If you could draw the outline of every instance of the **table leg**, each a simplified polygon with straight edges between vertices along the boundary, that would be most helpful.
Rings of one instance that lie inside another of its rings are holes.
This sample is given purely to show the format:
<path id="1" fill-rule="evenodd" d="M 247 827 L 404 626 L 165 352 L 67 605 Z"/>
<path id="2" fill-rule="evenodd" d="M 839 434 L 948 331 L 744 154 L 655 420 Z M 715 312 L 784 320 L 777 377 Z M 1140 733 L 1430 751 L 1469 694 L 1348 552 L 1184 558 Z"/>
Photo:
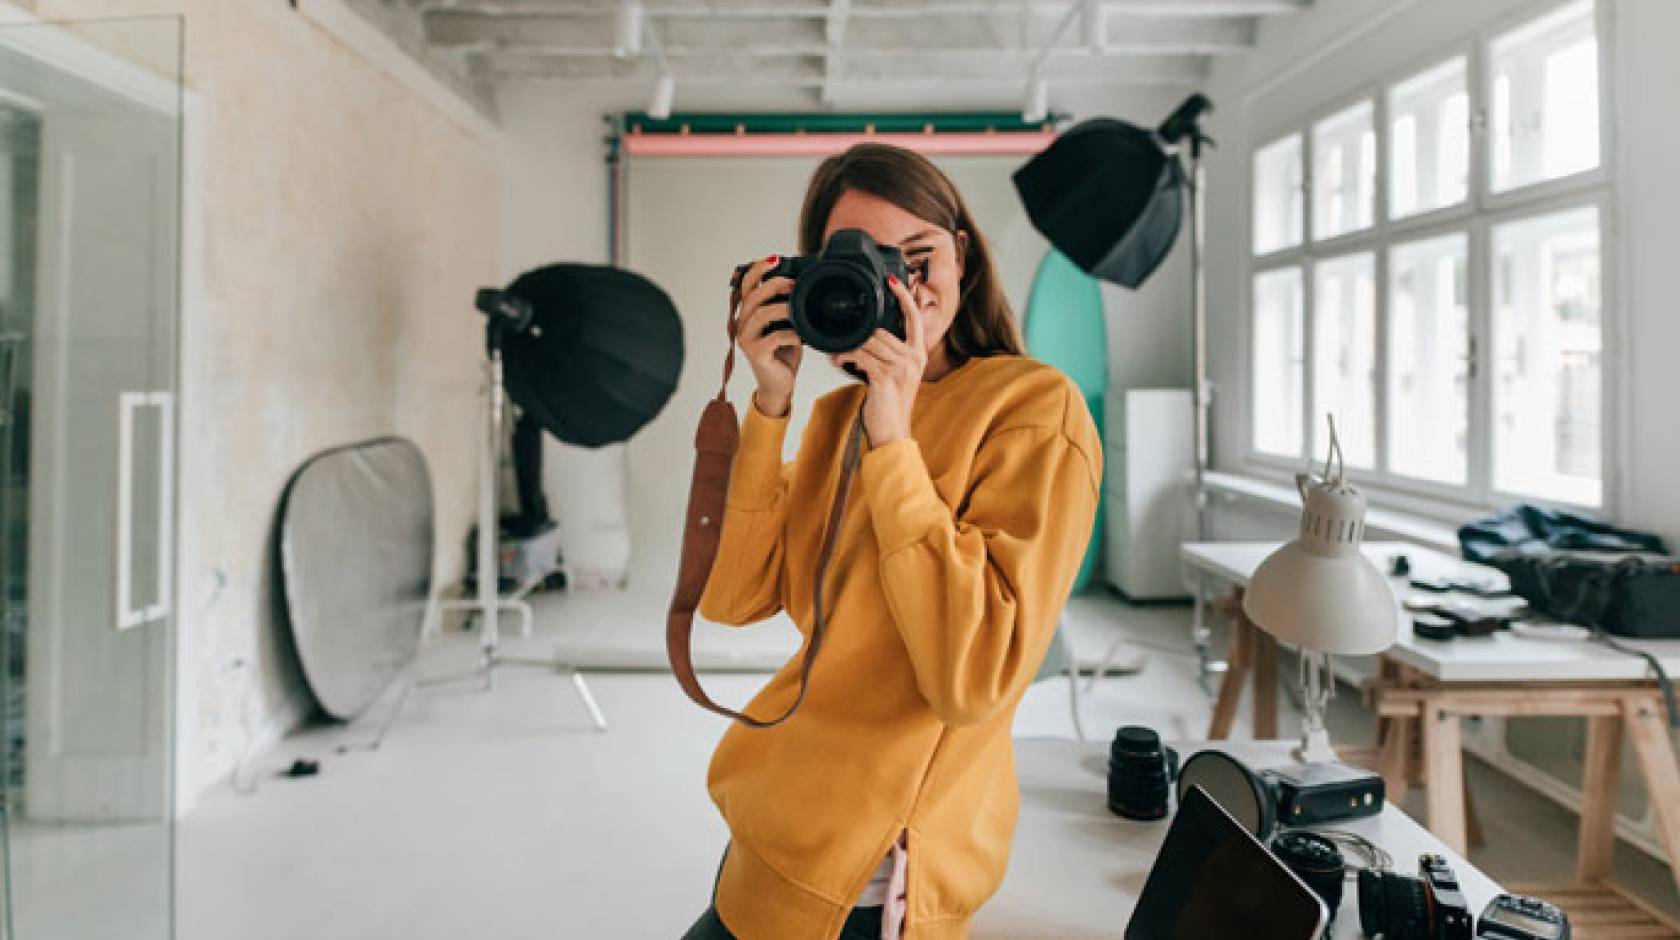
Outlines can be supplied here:
<path id="1" fill-rule="evenodd" d="M 1384 781 L 1386 801 L 1399 807 L 1404 801 L 1410 784 L 1410 766 L 1417 718 L 1410 716 L 1393 716 L 1388 719 L 1388 724 L 1380 741 L 1379 764 L 1376 770 Z"/>
<path id="2" fill-rule="evenodd" d="M 1589 716 L 1586 746 L 1583 762 L 1583 778 L 1576 872 L 1579 883 L 1590 883 L 1602 880 L 1610 871 L 1615 841 L 1614 820 L 1618 797 L 1621 762 L 1622 718 L 1615 715 Z"/>
<path id="3" fill-rule="evenodd" d="M 1669 859 L 1680 860 L 1680 775 L 1665 713 L 1650 696 L 1627 696 L 1622 703 L 1623 716 L 1631 743 L 1638 759 L 1650 803 L 1655 811 L 1656 826 Z M 1670 870 L 1680 887 L 1680 864 L 1673 864 Z"/>
<path id="4" fill-rule="evenodd" d="M 1252 623 L 1245 614 L 1238 613 L 1239 619 L 1249 634 L 1250 667 L 1253 691 L 1253 736 L 1255 740 L 1272 740 L 1278 738 L 1278 645 L 1275 639 Z"/>
<path id="5" fill-rule="evenodd" d="M 1465 809 L 1468 845 L 1474 848 L 1482 848 L 1485 844 L 1485 835 L 1477 809 L 1476 804 L 1468 788 L 1468 778 L 1466 773 L 1460 782 L 1463 792 L 1462 797 Z"/>
<path id="6" fill-rule="evenodd" d="M 1226 658 L 1227 666 L 1214 707 L 1208 735 L 1210 741 L 1228 740 L 1240 699 L 1243 685 L 1250 665 L 1252 638 L 1245 619 L 1239 616 L 1233 618 L 1230 642 Z"/>
<path id="7" fill-rule="evenodd" d="M 1422 719 L 1422 729 L 1427 795 L 1428 828 L 1450 848 L 1462 855 L 1467 851 L 1467 828 L 1464 799 L 1461 722 L 1458 714 L 1444 710 L 1439 704 L 1425 703 Z"/>

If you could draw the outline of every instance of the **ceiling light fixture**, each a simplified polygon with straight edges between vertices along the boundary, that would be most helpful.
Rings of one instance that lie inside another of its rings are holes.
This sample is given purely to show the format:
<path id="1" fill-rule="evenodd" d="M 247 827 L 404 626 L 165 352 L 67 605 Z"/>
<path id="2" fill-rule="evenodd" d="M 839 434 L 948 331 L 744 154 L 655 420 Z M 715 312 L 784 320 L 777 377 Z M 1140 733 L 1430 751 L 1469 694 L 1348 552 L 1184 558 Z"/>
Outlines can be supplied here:
<path id="1" fill-rule="evenodd" d="M 655 85 L 652 98 L 648 108 L 648 116 L 657 120 L 664 120 L 669 118 L 673 102 L 675 85 L 674 78 L 668 73 L 661 73 Z"/>
<path id="2" fill-rule="evenodd" d="M 646 25 L 644 30 L 655 57 L 658 70 L 658 76 L 647 113 L 652 119 L 661 120 L 669 119 L 674 96 L 675 82 L 661 42 L 657 33 L 650 25 Z"/>
<path id="3" fill-rule="evenodd" d="M 1029 83 L 1022 109 L 1022 121 L 1031 124 L 1041 123 L 1047 119 L 1049 110 L 1049 86 L 1046 79 L 1036 78 Z"/>
<path id="4" fill-rule="evenodd" d="M 1049 118 L 1048 101 L 1048 81 L 1042 77 L 1051 52 L 1077 17 L 1091 5 L 1091 0 L 1073 0 L 1040 51 L 1029 72 L 1022 114 L 1023 121 L 1030 123 L 1040 123 Z"/>
<path id="5" fill-rule="evenodd" d="M 645 10 L 642 3 L 637 0 L 622 0 L 615 13 L 615 36 L 614 55 L 618 58 L 628 58 L 640 54 Z"/>

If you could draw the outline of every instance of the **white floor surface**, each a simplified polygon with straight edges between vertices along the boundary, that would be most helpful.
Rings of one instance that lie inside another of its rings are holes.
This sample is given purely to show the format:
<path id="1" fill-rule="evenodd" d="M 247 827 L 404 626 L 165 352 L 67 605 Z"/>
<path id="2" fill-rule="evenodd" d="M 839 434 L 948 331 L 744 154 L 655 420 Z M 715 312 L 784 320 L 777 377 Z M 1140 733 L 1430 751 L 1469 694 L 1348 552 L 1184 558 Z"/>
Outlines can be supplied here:
<path id="1" fill-rule="evenodd" d="M 179 937 L 183 940 L 264 940 L 394 938 L 405 940 L 533 940 L 537 938 L 676 940 L 707 902 L 725 831 L 704 791 L 705 768 L 725 722 L 689 704 L 668 674 L 616 672 L 587 674 L 612 727 L 597 734 L 565 678 L 545 669 L 510 666 L 499 671 L 494 689 L 485 693 L 468 683 L 414 693 L 379 751 L 336 749 L 370 740 L 381 716 L 372 714 L 362 727 L 308 729 L 252 762 L 258 792 L 243 796 L 226 785 L 205 796 L 179 829 Z M 1074 598 L 1068 616 L 1076 656 L 1094 660 L 1121 634 L 1136 636 L 1151 648 L 1140 674 L 1104 680 L 1082 709 L 1089 734 L 1105 740 L 1120 723 L 1150 724 L 1167 737 L 1202 737 L 1211 705 L 1195 680 L 1185 609 L 1139 610 L 1098 592 Z M 640 638 L 623 647 L 660 648 L 662 601 L 587 604 L 593 631 Z M 1036 685 L 1017 714 L 1020 735 L 1072 735 L 1065 678 Z M 1542 838 L 1531 825 L 1521 851 L 1524 868 L 1571 862 L 1573 830 L 1548 817 Z M 549 657 L 571 635 L 555 605 L 543 605 L 534 637 L 509 641 L 508 653 Z M 476 638 L 448 632 L 423 657 L 427 675 L 472 666 Z M 1524 830 L 1519 815 L 1542 801 L 1510 786 L 1483 811 L 1491 833 Z M 720 701 L 739 705 L 762 684 L 762 673 L 703 676 Z M 322 760 L 319 777 L 287 780 L 272 775 L 299 756 Z M 1360 732 L 1355 696 L 1343 695 L 1334 724 Z M 1283 722 L 1284 734 L 1297 728 L 1292 713 Z"/>

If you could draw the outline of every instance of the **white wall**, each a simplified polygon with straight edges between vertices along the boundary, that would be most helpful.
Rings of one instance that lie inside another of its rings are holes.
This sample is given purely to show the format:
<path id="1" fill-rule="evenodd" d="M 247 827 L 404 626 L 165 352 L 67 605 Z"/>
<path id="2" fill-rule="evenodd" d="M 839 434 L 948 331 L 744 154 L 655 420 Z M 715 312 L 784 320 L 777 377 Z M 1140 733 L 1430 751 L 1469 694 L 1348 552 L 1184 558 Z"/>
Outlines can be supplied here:
<path id="1" fill-rule="evenodd" d="M 1662 0 L 1612 0 L 1615 22 L 1610 70 L 1617 134 L 1613 156 L 1620 197 L 1615 210 L 1617 248 L 1621 258 L 1619 293 L 1625 327 L 1620 384 L 1624 404 L 1620 432 L 1623 441 L 1621 481 L 1627 497 L 1617 517 L 1628 525 L 1655 530 L 1680 547 L 1680 436 L 1676 431 L 1674 404 L 1680 385 L 1680 313 L 1675 298 L 1676 219 L 1680 217 L 1680 179 L 1673 171 L 1680 150 L 1680 122 L 1675 121 L 1680 94 L 1680 58 L 1674 47 L 1680 36 L 1680 4 Z"/>
<path id="2" fill-rule="evenodd" d="M 1603 0 L 1612 21 L 1604 46 L 1613 107 L 1606 155 L 1614 178 L 1607 239 L 1621 266 L 1606 273 L 1610 323 L 1623 325 L 1621 340 L 1607 336 L 1606 392 L 1620 397 L 1619 452 L 1607 454 L 1605 464 L 1619 496 L 1610 513 L 1624 525 L 1657 531 L 1680 545 L 1680 489 L 1674 482 L 1680 447 L 1669 412 L 1676 388 L 1674 363 L 1680 362 L 1680 317 L 1674 314 L 1669 266 L 1674 253 L 1673 220 L 1680 211 L 1680 184 L 1669 168 L 1680 139 L 1672 116 L 1680 85 L 1680 58 L 1673 56 L 1672 41 L 1680 35 L 1680 4 L 1665 0 Z M 1209 164 L 1209 231 L 1210 373 L 1216 386 L 1213 424 L 1215 466 L 1236 472 L 1245 470 L 1247 407 L 1242 346 L 1251 146 L 1307 111 L 1324 106 L 1379 78 L 1445 51 L 1487 25 L 1548 7 L 1530 0 L 1320 0 L 1304 15 L 1265 20 L 1253 53 L 1218 60 L 1208 91 L 1218 107 L 1210 128 L 1220 144 Z M 1455 513 L 1442 507 L 1423 507 L 1450 519 Z M 1253 532 L 1246 521 L 1229 524 Z"/>
<path id="3" fill-rule="evenodd" d="M 197 254 L 181 324 L 178 606 L 177 802 L 183 810 L 251 747 L 277 738 L 305 716 L 310 702 L 285 627 L 271 551 L 279 498 L 288 479 L 305 460 L 323 449 L 394 433 L 416 440 L 431 466 L 438 525 L 437 580 L 454 584 L 463 572 L 463 540 L 473 504 L 475 422 L 479 413 L 472 289 L 497 277 L 500 262 L 499 171 L 492 129 L 461 121 L 461 109 L 422 95 L 396 77 L 403 62 L 372 59 L 310 15 L 335 16 L 338 0 L 306 0 L 302 11 L 285 4 L 196 0 L 38 0 L 31 5 L 43 19 L 167 14 L 184 16 L 184 82 L 197 96 L 187 174 L 203 235 Z"/>
<path id="4" fill-rule="evenodd" d="M 577 89 L 535 84 L 505 86 L 497 96 L 505 136 L 503 240 L 504 275 L 509 278 L 530 267 L 555 260 L 601 262 L 607 259 L 607 198 L 603 115 L 645 108 L 648 89 L 635 86 L 593 86 Z M 630 550 L 624 501 L 627 488 L 622 446 L 591 452 L 550 441 L 545 448 L 545 477 L 552 510 L 566 532 L 565 551 L 570 562 L 588 575 L 610 575 L 625 570 Z M 1137 386 L 1188 385 L 1190 372 L 1189 293 L 1185 252 L 1179 249 L 1139 293 L 1106 286 L 1111 382 Z M 1052 108 L 1081 117 L 1107 114 L 1153 127 L 1189 92 L 1181 88 L 1131 88 L 1052 95 Z M 804 97 L 770 90 L 750 96 L 679 91 L 678 110 L 799 110 L 811 107 Z M 894 102 L 891 107 L 1011 109 L 1020 102 L 955 100 L 940 102 Z M 700 368 L 713 369 L 723 351 L 720 341 L 688 350 Z M 764 244 L 771 247 L 786 243 L 799 207 L 790 204 L 786 228 L 764 233 Z M 686 465 L 670 477 L 672 488 L 686 488 Z M 649 589 L 669 590 L 661 583 Z"/>

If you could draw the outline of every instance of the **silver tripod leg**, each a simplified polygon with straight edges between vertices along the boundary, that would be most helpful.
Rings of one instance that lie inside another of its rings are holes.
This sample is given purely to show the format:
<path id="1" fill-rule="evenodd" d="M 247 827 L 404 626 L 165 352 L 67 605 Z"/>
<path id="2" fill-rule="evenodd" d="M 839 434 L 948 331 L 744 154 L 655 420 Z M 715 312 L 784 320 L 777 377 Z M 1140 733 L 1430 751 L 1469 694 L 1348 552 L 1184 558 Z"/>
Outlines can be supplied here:
<path id="1" fill-rule="evenodd" d="M 1214 657 L 1211 649 L 1212 631 L 1207 622 L 1207 606 L 1203 586 L 1198 582 L 1194 585 L 1192 635 L 1198 662 L 1198 681 L 1205 694 L 1214 695 L 1211 681 L 1214 676 L 1221 676 L 1227 670 L 1227 663 Z"/>
<path id="2" fill-rule="evenodd" d="M 475 675 L 481 677 L 484 691 L 493 690 L 496 668 L 505 664 L 546 667 L 571 672 L 574 688 L 582 701 L 597 731 L 606 731 L 608 722 L 580 673 L 557 660 L 522 659 L 502 656 L 499 651 L 499 614 L 508 609 L 520 616 L 522 633 L 528 637 L 532 632 L 533 612 L 523 598 L 534 585 L 522 585 L 513 596 L 500 596 L 494 540 L 499 530 L 495 495 L 496 477 L 499 461 L 503 401 L 502 362 L 499 351 L 493 350 L 487 358 L 485 367 L 486 423 L 480 449 L 478 508 L 478 535 L 476 548 L 477 598 L 441 602 L 441 610 L 471 610 L 480 620 L 480 662 L 478 668 L 464 675 L 435 677 L 420 681 L 416 685 L 431 686 Z"/>

